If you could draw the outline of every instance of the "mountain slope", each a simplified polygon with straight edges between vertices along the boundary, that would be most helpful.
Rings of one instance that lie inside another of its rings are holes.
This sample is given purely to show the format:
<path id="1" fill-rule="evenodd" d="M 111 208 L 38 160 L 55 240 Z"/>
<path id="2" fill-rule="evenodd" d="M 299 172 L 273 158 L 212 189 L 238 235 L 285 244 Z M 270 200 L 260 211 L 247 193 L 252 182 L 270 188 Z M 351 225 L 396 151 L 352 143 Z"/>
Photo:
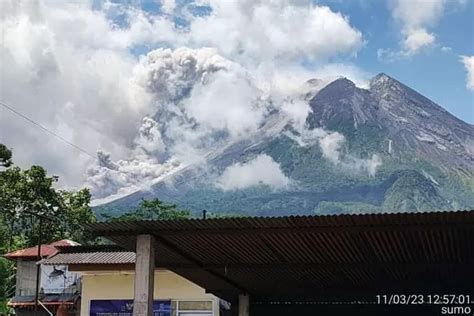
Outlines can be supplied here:
<path id="1" fill-rule="evenodd" d="M 372 79 L 369 89 L 361 89 L 346 78 L 341 78 L 307 96 L 312 111 L 307 118 L 307 128 L 303 131 L 294 129 L 280 113 L 272 113 L 258 133 L 236 143 L 226 145 L 208 156 L 205 165 L 190 166 L 154 186 L 148 191 L 141 191 L 97 208 L 97 212 L 119 213 L 137 204 L 141 199 L 157 197 L 163 200 L 177 203 L 182 207 L 198 212 L 203 209 L 216 212 L 251 215 L 270 215 L 373 211 L 407 211 L 464 208 L 474 207 L 474 127 L 456 118 L 430 100 L 385 74 L 380 74 Z M 231 166 L 242 166 L 260 155 L 268 155 L 278 164 L 282 172 L 290 181 L 291 185 L 277 189 L 264 185 L 254 185 L 244 189 L 224 190 L 215 184 L 221 174 Z"/>
<path id="2" fill-rule="evenodd" d="M 438 105 L 415 91 L 384 74 L 380 74 L 371 81 L 370 88 L 371 95 L 376 99 L 383 115 L 379 120 L 384 122 L 384 125 L 393 139 L 393 154 L 401 158 L 408 149 L 415 150 L 417 156 L 421 156 L 435 164 L 449 170 L 457 169 L 461 171 L 472 171 L 474 161 L 473 126 L 458 119 Z"/>
<path id="3" fill-rule="evenodd" d="M 343 78 L 335 81 L 319 92 L 310 102 L 313 112 L 308 121 L 311 127 L 321 127 L 341 132 L 352 141 L 352 148 L 359 146 L 365 150 L 378 148 L 383 149 L 392 156 L 402 160 L 415 160 L 421 157 L 446 170 L 472 171 L 472 166 L 474 162 L 473 127 L 451 115 L 438 105 L 403 84 L 384 74 L 379 74 L 371 81 L 369 90 L 357 88 L 350 80 Z M 368 134 L 372 135 L 370 139 L 363 139 Z"/>

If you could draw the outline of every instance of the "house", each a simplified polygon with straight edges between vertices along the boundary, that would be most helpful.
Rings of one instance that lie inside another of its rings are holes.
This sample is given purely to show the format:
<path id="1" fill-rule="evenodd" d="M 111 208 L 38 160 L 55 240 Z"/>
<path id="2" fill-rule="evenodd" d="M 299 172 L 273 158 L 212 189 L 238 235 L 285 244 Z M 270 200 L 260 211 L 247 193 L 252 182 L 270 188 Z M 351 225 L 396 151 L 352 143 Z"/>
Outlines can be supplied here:
<path id="1" fill-rule="evenodd" d="M 474 259 L 474 211 L 354 214 L 322 216 L 304 216 L 200 219 L 155 221 L 132 221 L 91 223 L 84 228 L 88 233 L 106 238 L 116 244 L 97 246 L 56 246 L 54 252 L 40 262 L 42 267 L 49 267 L 51 276 L 59 274 L 58 269 L 79 275 L 81 289 L 80 316 L 218 316 L 348 315 L 432 315 L 440 313 L 441 304 L 433 302 L 439 294 L 449 293 L 451 301 L 442 306 L 461 308 L 464 314 L 470 314 L 473 309 Z M 398 299 L 407 294 L 417 295 L 416 304 L 390 304 L 391 295 Z"/>
<path id="2" fill-rule="evenodd" d="M 38 264 L 39 259 L 38 254 L 38 246 L 10 252 L 2 256 L 8 259 L 16 262 L 16 278 L 15 297 L 8 302 L 8 306 L 14 308 L 17 315 L 27 315 L 32 313 L 35 308 L 35 304 L 37 273 L 39 271 L 39 300 L 41 303 L 40 315 L 47 315 L 48 311 L 53 312 L 57 311 L 58 307 L 68 305 L 70 309 L 74 309 L 77 304 L 79 296 L 79 274 L 68 271 L 67 266 L 49 266 Z M 41 245 L 40 257 L 45 258 L 57 254 L 59 246 L 64 248 L 79 245 L 75 242 L 70 240 L 62 240 L 47 244 Z"/>
<path id="3" fill-rule="evenodd" d="M 17 284 L 15 297 L 10 300 L 8 305 L 14 309 L 17 315 L 32 315 L 35 307 L 36 273 L 36 266 L 40 266 L 40 308 L 37 315 L 59 314 L 59 308 L 66 306 L 67 312 L 82 316 L 104 316 L 118 313 L 122 316 L 131 315 L 133 304 L 135 253 L 113 245 L 89 246 L 82 246 L 67 239 L 41 246 L 41 256 L 42 260 L 38 261 L 38 246 L 20 250 L 3 255 L 8 259 L 16 261 L 17 267 Z M 219 310 L 224 303 L 214 295 L 206 293 L 204 289 L 190 281 L 166 269 L 155 269 L 155 298 L 156 316 L 220 316 Z"/>
<path id="4" fill-rule="evenodd" d="M 81 279 L 81 301 L 80 312 L 81 316 L 131 315 L 133 306 L 135 263 L 136 257 L 135 252 L 124 250 L 118 246 L 108 245 L 101 246 L 86 246 L 60 247 L 57 253 L 43 260 L 41 265 L 51 267 L 62 267 L 67 266 L 69 271 L 79 274 Z M 197 285 L 172 271 L 164 269 L 155 269 L 154 274 L 155 281 L 154 292 L 154 311 L 156 316 L 219 316 L 220 300 Z"/>

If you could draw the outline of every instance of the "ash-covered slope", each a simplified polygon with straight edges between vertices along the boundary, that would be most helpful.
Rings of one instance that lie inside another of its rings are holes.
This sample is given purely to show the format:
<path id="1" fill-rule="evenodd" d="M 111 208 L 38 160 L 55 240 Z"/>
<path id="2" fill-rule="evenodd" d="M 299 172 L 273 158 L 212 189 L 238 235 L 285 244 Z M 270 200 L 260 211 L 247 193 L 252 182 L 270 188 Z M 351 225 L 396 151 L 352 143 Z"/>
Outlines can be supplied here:
<path id="1" fill-rule="evenodd" d="M 380 114 L 379 121 L 388 132 L 392 142 L 391 154 L 402 159 L 408 153 L 415 153 L 411 158 L 423 157 L 436 165 L 449 170 L 457 169 L 466 172 L 473 172 L 474 156 L 474 132 L 473 126 L 466 123 L 455 117 L 438 105 L 415 91 L 384 74 L 379 74 L 371 81 L 370 92 L 380 108 Z"/>
<path id="2" fill-rule="evenodd" d="M 379 74 L 371 81 L 369 89 L 361 89 L 346 78 L 339 79 L 306 95 L 312 112 L 308 115 L 304 131 L 293 128 L 281 113 L 271 113 L 258 133 L 236 143 L 229 144 L 210 154 L 205 165 L 191 166 L 161 182 L 148 191 L 139 192 L 97 208 L 98 212 L 118 213 L 134 206 L 143 198 L 159 198 L 198 212 L 203 209 L 214 212 L 253 215 L 311 214 L 316 212 L 405 211 L 468 208 L 474 206 L 474 127 L 458 119 L 430 100 L 385 74 Z M 243 166 L 259 155 L 269 156 L 277 163 L 290 184 L 277 188 L 262 184 L 229 190 L 215 184 L 220 176 L 231 166 Z"/>
<path id="3" fill-rule="evenodd" d="M 346 78 L 338 79 L 319 92 L 310 102 L 313 112 L 308 121 L 311 127 L 320 127 L 341 132 L 353 142 L 352 147 L 360 146 L 361 151 L 367 150 L 369 145 L 374 145 L 391 156 L 402 161 L 425 160 L 448 171 L 472 172 L 474 160 L 474 137 L 473 126 L 458 119 L 438 105 L 420 94 L 385 74 L 379 74 L 371 81 L 369 90 L 359 88 Z M 374 138 L 373 141 L 362 137 Z"/>

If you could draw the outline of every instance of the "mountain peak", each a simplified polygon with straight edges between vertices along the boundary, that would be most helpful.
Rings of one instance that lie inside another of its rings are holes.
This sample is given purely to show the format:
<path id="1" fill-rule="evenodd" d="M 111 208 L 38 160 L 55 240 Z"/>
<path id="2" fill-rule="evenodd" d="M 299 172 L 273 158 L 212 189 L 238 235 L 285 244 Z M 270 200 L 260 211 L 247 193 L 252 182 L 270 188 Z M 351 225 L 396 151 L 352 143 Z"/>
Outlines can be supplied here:
<path id="1" fill-rule="evenodd" d="M 327 98 L 334 99 L 339 99 L 350 98 L 354 94 L 357 89 L 356 85 L 348 79 L 344 77 L 339 77 L 339 78 L 326 85 L 325 87 L 321 89 L 317 95 L 319 99 L 323 99 Z"/>
<path id="2" fill-rule="evenodd" d="M 322 91 L 324 90 L 331 91 L 331 93 L 333 93 L 332 91 L 339 91 L 335 94 L 339 94 L 341 93 L 345 94 L 348 93 L 352 94 L 353 92 L 356 88 L 356 86 L 352 81 L 345 77 L 339 77 L 339 78 L 333 81 L 326 86 Z"/>
<path id="3" fill-rule="evenodd" d="M 335 80 L 330 84 L 334 84 L 340 87 L 348 87 L 352 88 L 356 87 L 354 83 L 352 81 L 345 77 L 339 77 L 339 78 Z"/>
<path id="4" fill-rule="evenodd" d="M 385 79 L 390 79 L 394 80 L 394 79 L 385 73 L 383 72 L 379 73 L 372 79 L 374 80 L 383 79 L 387 80 Z"/>
<path id="5" fill-rule="evenodd" d="M 387 108 L 392 108 L 396 107 L 405 109 L 417 107 L 420 108 L 431 108 L 435 107 L 438 111 L 445 112 L 442 108 L 418 92 L 389 76 L 384 73 L 378 73 L 370 82 L 369 90 L 373 97 L 379 101 L 381 106 Z M 426 115 L 426 113 L 422 113 L 420 114 Z"/>
<path id="6" fill-rule="evenodd" d="M 340 99 L 347 98 L 354 94 L 357 89 L 356 85 L 350 80 L 345 77 L 339 77 L 339 78 L 331 82 L 321 89 L 318 94 L 320 96 L 317 98 L 322 99 L 328 97 L 332 99 L 336 98 Z"/>
<path id="7" fill-rule="evenodd" d="M 393 78 L 384 73 L 380 73 L 375 76 L 375 77 L 371 79 L 370 83 L 370 87 L 371 89 L 375 87 L 385 86 L 388 84 L 398 84 L 399 82 Z"/>

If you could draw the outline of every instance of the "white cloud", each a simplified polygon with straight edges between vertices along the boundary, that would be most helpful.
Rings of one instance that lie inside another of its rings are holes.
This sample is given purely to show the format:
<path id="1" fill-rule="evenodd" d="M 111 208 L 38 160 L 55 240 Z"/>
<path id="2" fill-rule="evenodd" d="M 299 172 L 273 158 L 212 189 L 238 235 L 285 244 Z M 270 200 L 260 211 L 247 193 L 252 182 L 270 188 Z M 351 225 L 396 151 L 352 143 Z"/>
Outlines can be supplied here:
<path id="1" fill-rule="evenodd" d="M 345 141 L 345 137 L 341 134 L 337 132 L 333 132 L 335 133 L 330 133 L 324 136 L 319 139 L 319 143 L 323 153 L 323 157 L 327 158 L 327 159 L 336 164 L 340 163 L 341 147 Z"/>
<path id="2" fill-rule="evenodd" d="M 216 0 L 209 0 L 208 4 L 212 7 L 212 14 L 207 17 L 197 17 L 192 20 L 190 28 L 192 40 L 208 46 L 217 47 L 221 53 L 227 56 L 235 56 L 240 55 L 248 62 L 252 60 L 261 61 L 267 59 L 277 58 L 284 59 L 305 56 L 309 58 L 321 58 L 340 53 L 354 53 L 361 47 L 363 42 L 361 33 L 350 26 L 348 18 L 332 11 L 328 7 L 313 5 L 308 1 L 293 1 L 277 0 L 273 1 L 235 0 L 222 1 Z"/>
<path id="3" fill-rule="evenodd" d="M 439 19 L 443 12 L 445 3 L 445 0 L 393 0 L 393 9 L 392 14 L 394 18 L 402 23 L 404 28 L 409 29 L 415 29 L 424 26 L 429 26 L 435 23 Z"/>
<path id="4" fill-rule="evenodd" d="M 90 152 L 94 152 L 100 148 L 113 153 L 115 157 L 126 156 L 135 136 L 137 126 L 146 111 L 148 100 L 142 88 L 129 79 L 136 60 L 116 42 L 117 31 L 109 23 L 105 16 L 91 10 L 85 2 L 68 3 L 58 2 L 7 1 L 2 3 L 4 17 L 0 22 L 0 27 L 3 31 L 0 48 L 2 60 L 0 64 L 2 77 L 1 99 L 32 118 Z M 3 138 L 7 145 L 14 148 L 15 162 L 20 165 L 41 164 L 54 174 L 59 175 L 63 186 L 78 186 L 84 181 L 86 166 L 91 159 L 17 117 L 2 113 L 0 117 L 1 134 L 9 136 Z"/>
<path id="5" fill-rule="evenodd" d="M 224 191 L 245 189 L 254 186 L 265 185 L 270 187 L 273 189 L 281 189 L 287 187 L 290 183 L 290 179 L 285 176 L 280 167 L 281 166 L 269 156 L 265 154 L 261 154 L 249 162 L 243 163 L 237 163 L 226 168 L 220 177 L 217 179 L 216 186 Z"/>
<path id="6" fill-rule="evenodd" d="M 392 15 L 401 25 L 403 37 L 402 43 L 406 54 L 411 55 L 416 54 L 421 48 L 429 46 L 435 42 L 435 38 L 434 34 L 428 32 L 426 28 L 434 25 L 440 17 L 444 10 L 445 0 L 394 0 Z"/>
<path id="7" fill-rule="evenodd" d="M 263 62 L 256 71 L 256 79 L 260 88 L 269 96 L 282 98 L 293 97 L 297 97 L 309 92 L 320 89 L 325 86 L 323 82 L 315 82 L 308 85 L 307 81 L 316 78 L 315 71 L 290 63 Z"/>
<path id="8" fill-rule="evenodd" d="M 240 73 L 240 71 L 225 71 L 212 76 L 206 84 L 196 86 L 186 103 L 187 110 L 191 117 L 195 119 L 199 124 L 205 125 L 214 130 L 226 130 L 233 136 L 241 136 L 247 133 L 256 131 L 264 118 L 265 108 L 260 105 L 257 99 L 260 93 L 245 73 Z"/>
<path id="9" fill-rule="evenodd" d="M 321 79 L 326 82 L 330 82 L 337 79 L 341 77 L 345 77 L 354 82 L 354 84 L 360 88 L 368 89 L 370 80 L 373 76 L 369 73 L 351 64 L 331 63 L 332 64 L 327 64 L 316 69 L 314 73 L 314 76 Z"/>
<path id="10" fill-rule="evenodd" d="M 425 29 L 416 29 L 411 31 L 407 34 L 403 44 L 405 49 L 410 55 L 416 53 L 422 48 L 431 45 L 435 42 L 435 37 L 432 33 L 428 33 Z"/>
<path id="11" fill-rule="evenodd" d="M 145 156 L 139 156 L 134 159 L 124 160 L 112 161 L 109 154 L 99 152 L 98 156 L 99 158 L 98 164 L 90 167 L 87 171 L 88 177 L 86 183 L 88 187 L 93 191 L 95 199 L 106 199 L 112 196 L 115 198 L 132 193 L 139 190 L 145 190 L 149 189 L 151 185 L 163 179 L 167 176 L 182 169 L 184 165 L 178 161 L 174 160 L 170 160 L 165 163 L 161 164 L 155 159 Z"/>
<path id="12" fill-rule="evenodd" d="M 161 8 L 164 13 L 168 14 L 172 14 L 176 7 L 176 3 L 175 0 L 160 0 L 161 4 Z"/>
<path id="13" fill-rule="evenodd" d="M 344 143 L 346 142 L 345 136 L 337 132 L 329 133 L 319 139 L 319 144 L 323 152 L 323 156 L 333 163 L 336 166 L 346 170 L 362 173 L 366 172 L 369 176 L 374 177 L 378 167 L 382 164 L 382 160 L 378 155 L 374 154 L 369 158 L 365 159 L 360 158 L 348 153 L 343 152 Z"/>
<path id="14" fill-rule="evenodd" d="M 419 53 L 422 49 L 433 46 L 436 42 L 436 35 L 428 29 L 435 27 L 437 23 L 444 13 L 446 8 L 447 4 L 452 4 L 463 3 L 463 0 L 455 0 L 451 1 L 445 0 L 391 0 L 391 8 L 392 16 L 396 22 L 400 25 L 402 38 L 401 43 L 402 48 L 399 52 L 386 49 L 379 49 L 378 54 L 378 59 L 390 61 L 397 59 L 409 57 Z"/>
<path id="15" fill-rule="evenodd" d="M 340 132 L 331 132 L 318 128 L 310 130 L 306 129 L 303 130 L 297 135 L 291 132 L 286 132 L 285 136 L 287 136 L 303 147 L 313 146 L 317 144 L 320 146 L 322 152 L 322 156 L 334 165 L 342 170 L 358 173 L 365 173 L 372 177 L 374 177 L 378 168 L 382 164 L 382 160 L 378 155 L 374 154 L 369 158 L 365 159 L 357 157 L 344 151 L 344 146 L 346 139 Z"/>
<path id="16" fill-rule="evenodd" d="M 452 48 L 448 46 L 445 46 L 441 47 L 441 50 L 444 52 L 451 52 L 452 50 Z"/>
<path id="17" fill-rule="evenodd" d="M 468 89 L 472 91 L 474 91 L 474 56 L 460 56 L 460 59 L 464 66 L 467 72 L 466 87 Z"/>
<path id="18" fill-rule="evenodd" d="M 0 40 L 2 85 L 1 99 L 90 152 L 102 151 L 110 153 L 110 157 L 102 155 L 91 167 L 91 158 L 80 153 L 9 114 L 0 116 L 0 131 L 14 151 L 16 163 L 23 166 L 35 163 L 45 166 L 49 171 L 60 176 L 62 186 L 78 186 L 85 183 L 91 187 L 95 197 L 117 196 L 148 186 L 156 180 L 185 165 L 202 161 L 207 154 L 219 146 L 257 133 L 270 111 L 278 110 L 301 129 L 310 110 L 302 95 L 324 87 L 324 82 L 304 86 L 304 82 L 316 76 L 300 65 L 303 59 L 324 64 L 329 57 L 340 55 L 354 55 L 363 45 L 362 33 L 350 25 L 348 18 L 324 6 L 312 4 L 308 1 L 199 1 L 213 8 L 210 16 L 194 16 L 188 13 L 179 13 L 190 22 L 187 27 L 176 27 L 173 14 L 181 10 L 175 1 L 160 0 L 163 15 L 154 15 L 129 5 L 105 2 L 100 9 L 93 8 L 92 1 L 10 1 L 2 2 L 4 17 L 0 22 L 4 35 Z M 137 48 L 164 46 L 139 58 L 130 52 Z M 354 66 L 352 72 L 359 76 Z"/>
<path id="19" fill-rule="evenodd" d="M 311 108 L 308 101 L 301 97 L 294 99 L 290 98 L 284 101 L 281 110 L 289 119 L 289 120 L 297 130 L 303 129 L 306 123 L 306 119 L 308 115 L 311 111 Z"/>

